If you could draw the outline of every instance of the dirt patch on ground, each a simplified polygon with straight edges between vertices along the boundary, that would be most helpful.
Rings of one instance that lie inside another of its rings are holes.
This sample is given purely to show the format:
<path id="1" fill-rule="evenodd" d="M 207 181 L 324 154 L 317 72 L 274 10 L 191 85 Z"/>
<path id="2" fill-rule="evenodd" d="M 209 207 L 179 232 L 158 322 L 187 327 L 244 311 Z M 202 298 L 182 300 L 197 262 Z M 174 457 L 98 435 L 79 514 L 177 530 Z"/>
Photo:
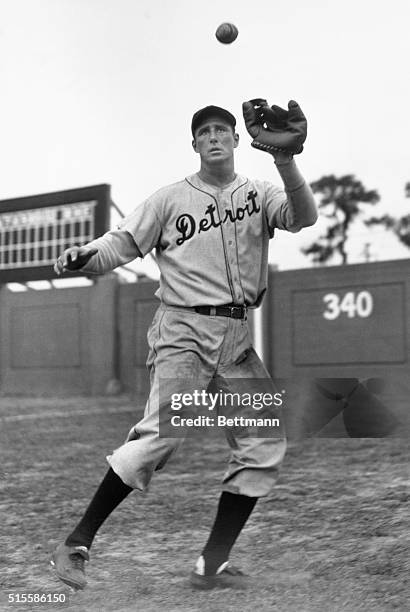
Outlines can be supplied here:
<path id="1" fill-rule="evenodd" d="M 190 588 L 187 577 L 205 541 L 213 519 L 228 451 L 224 438 L 196 434 L 188 440 L 162 473 L 157 474 L 147 495 L 132 494 L 107 521 L 94 542 L 87 571 L 88 589 L 76 593 L 60 584 L 49 565 L 50 553 L 75 525 L 106 469 L 105 455 L 121 443 L 140 413 L 127 398 L 97 399 L 32 400 L 0 398 L 1 490 L 0 559 L 1 610 L 68 610 L 84 611 L 205 612 L 263 611 L 304 612 L 407 610 L 410 597 L 409 445 L 407 439 L 316 439 L 291 442 L 279 482 L 270 497 L 259 501 L 233 552 L 232 560 L 253 577 L 247 590 L 222 590 L 199 594 Z M 65 593 L 69 598 L 69 605 L 7 603 L 8 593 Z"/>

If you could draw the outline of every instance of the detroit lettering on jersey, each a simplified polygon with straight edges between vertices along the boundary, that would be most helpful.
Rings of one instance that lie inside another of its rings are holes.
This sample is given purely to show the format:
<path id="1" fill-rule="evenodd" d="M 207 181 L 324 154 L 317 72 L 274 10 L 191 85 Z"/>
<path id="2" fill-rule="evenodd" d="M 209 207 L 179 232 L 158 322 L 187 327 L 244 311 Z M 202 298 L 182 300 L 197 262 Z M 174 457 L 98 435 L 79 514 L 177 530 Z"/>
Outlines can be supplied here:
<path id="1" fill-rule="evenodd" d="M 176 229 L 181 235 L 176 241 L 176 245 L 181 245 L 186 241 L 192 238 L 195 234 L 218 228 L 219 226 L 228 222 L 233 223 L 242 221 L 247 216 L 251 216 L 256 213 L 260 213 L 261 207 L 256 203 L 257 192 L 252 190 L 248 192 L 247 201 L 243 207 L 237 206 L 236 211 L 226 208 L 223 218 L 216 218 L 216 207 L 213 203 L 208 206 L 205 211 L 204 217 L 197 223 L 192 215 L 188 213 L 184 213 L 179 216 L 176 221 Z"/>

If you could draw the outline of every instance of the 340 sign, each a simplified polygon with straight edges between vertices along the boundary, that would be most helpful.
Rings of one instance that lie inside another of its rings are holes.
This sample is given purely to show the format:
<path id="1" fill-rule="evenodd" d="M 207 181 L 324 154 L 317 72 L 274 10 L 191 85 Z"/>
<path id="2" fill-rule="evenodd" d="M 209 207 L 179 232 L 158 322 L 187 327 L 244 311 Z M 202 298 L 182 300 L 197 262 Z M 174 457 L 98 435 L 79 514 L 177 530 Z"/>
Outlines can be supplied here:
<path id="1" fill-rule="evenodd" d="M 374 303 L 372 294 L 368 290 L 364 290 L 357 292 L 349 291 L 341 295 L 334 293 L 328 293 L 322 298 L 325 305 L 325 309 L 323 312 L 323 317 L 330 321 L 335 320 L 342 316 L 345 316 L 349 318 L 356 318 L 354 317 L 365 318 L 370 317 L 373 311 Z"/>

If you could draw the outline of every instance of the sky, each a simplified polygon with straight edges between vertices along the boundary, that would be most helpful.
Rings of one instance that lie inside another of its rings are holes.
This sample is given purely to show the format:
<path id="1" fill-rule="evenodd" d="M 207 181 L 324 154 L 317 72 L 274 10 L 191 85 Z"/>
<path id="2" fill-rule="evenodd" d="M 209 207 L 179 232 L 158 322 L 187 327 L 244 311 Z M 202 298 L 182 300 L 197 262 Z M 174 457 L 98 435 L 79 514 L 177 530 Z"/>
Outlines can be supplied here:
<path id="1" fill-rule="evenodd" d="M 382 200 L 371 213 L 408 214 L 410 201 L 404 197 L 404 185 L 410 178 L 409 148 L 410 124 L 409 34 L 410 4 L 407 0 L 293 0 L 289 2 L 270 0 L 207 0 L 0 0 L 0 77 L 1 81 L 0 200 L 101 183 L 111 183 L 113 200 L 126 214 L 158 188 L 198 171 L 199 161 L 191 146 L 190 122 L 193 112 L 209 103 L 229 108 L 237 116 L 240 143 L 235 160 L 238 173 L 282 184 L 269 155 L 251 148 L 241 114 L 242 101 L 256 97 L 266 98 L 270 103 L 286 106 L 289 99 L 297 100 L 308 118 L 308 140 L 297 162 L 308 183 L 326 174 L 355 174 L 368 189 L 378 189 Z M 316 226 L 295 235 L 280 231 L 271 243 L 270 261 L 283 269 L 309 266 L 299 247 L 315 239 L 325 225 L 321 219 Z M 363 261 L 363 243 L 369 241 L 372 260 L 408 257 L 410 251 L 380 229 L 370 234 L 358 223 L 350 239 L 351 262 Z M 238 25 L 239 37 L 232 45 L 221 45 L 214 36 L 217 25 L 228 20 Z M 136 267 L 153 273 L 150 260 Z"/>

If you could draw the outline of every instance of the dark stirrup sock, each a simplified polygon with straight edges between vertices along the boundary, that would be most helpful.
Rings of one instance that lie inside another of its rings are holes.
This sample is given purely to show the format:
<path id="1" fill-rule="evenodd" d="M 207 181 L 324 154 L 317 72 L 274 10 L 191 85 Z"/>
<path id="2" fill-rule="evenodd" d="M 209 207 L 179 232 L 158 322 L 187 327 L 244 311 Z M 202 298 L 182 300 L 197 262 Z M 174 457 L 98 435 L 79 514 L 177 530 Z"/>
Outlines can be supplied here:
<path id="1" fill-rule="evenodd" d="M 118 475 L 110 467 L 89 505 L 83 517 L 74 530 L 68 537 L 64 543 L 68 546 L 85 546 L 89 549 L 98 529 L 115 508 L 121 503 L 133 489 L 124 483 Z"/>
<path id="2" fill-rule="evenodd" d="M 208 540 L 204 548 L 202 553 L 205 563 L 205 575 L 210 575 L 215 574 L 220 565 L 228 560 L 229 553 L 256 504 L 258 498 L 235 494 L 228 492 L 223 492 L 220 498 L 216 517 Z"/>

